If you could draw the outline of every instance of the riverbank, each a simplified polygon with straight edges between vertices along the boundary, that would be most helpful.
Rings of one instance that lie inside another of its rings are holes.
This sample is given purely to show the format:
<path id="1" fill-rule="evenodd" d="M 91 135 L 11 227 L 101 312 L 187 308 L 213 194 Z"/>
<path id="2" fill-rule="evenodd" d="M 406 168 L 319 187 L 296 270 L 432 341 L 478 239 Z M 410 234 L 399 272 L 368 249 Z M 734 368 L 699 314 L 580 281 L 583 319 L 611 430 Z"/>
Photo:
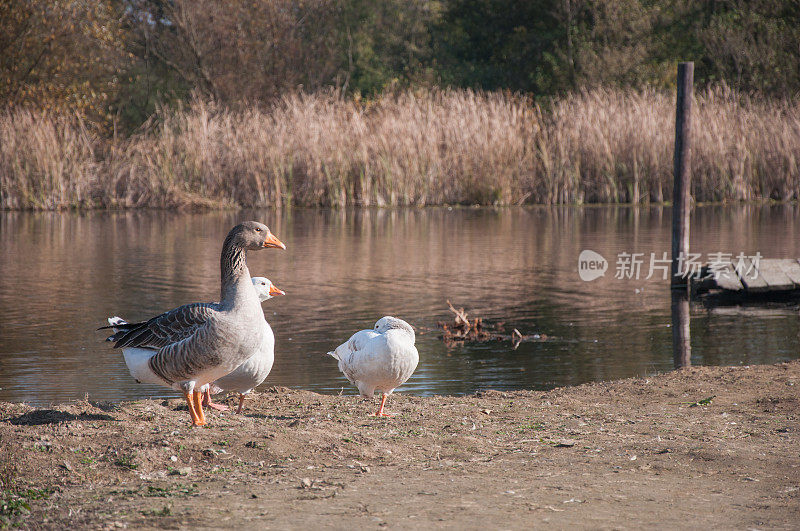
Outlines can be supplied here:
<path id="1" fill-rule="evenodd" d="M 13 495 L 6 489 L 2 519 L 26 528 L 66 528 L 313 527 L 358 528 L 393 527 L 521 528 L 534 526 L 613 528 L 669 527 L 784 528 L 796 526 L 800 499 L 800 455 L 797 450 L 800 425 L 800 360 L 770 366 L 693 368 L 660 375 L 537 392 L 482 392 L 472 396 L 392 397 L 387 408 L 398 415 L 388 420 L 368 417 L 376 405 L 354 397 L 323 395 L 285 388 L 271 389 L 247 400 L 245 415 L 211 413 L 208 428 L 189 429 L 186 408 L 179 400 L 108 403 L 80 402 L 44 408 L 0 402 L 0 476 L 7 485 L 13 478 Z"/>
<path id="2" fill-rule="evenodd" d="M 675 112 L 673 93 L 597 88 L 541 103 L 519 94 L 462 90 L 435 90 L 388 94 L 367 102 L 349 100 L 331 92 L 287 96 L 269 106 L 234 109 L 199 101 L 181 109 L 159 111 L 140 131 L 129 137 L 104 138 L 78 116 L 16 109 L 0 112 L 0 209 L 183 208 L 221 208 L 295 206 L 332 206 L 576 204 L 662 202 L 671 198 Z M 720 88 L 697 93 L 692 135 L 693 198 L 700 201 L 796 200 L 800 183 L 800 105 L 799 101 L 758 99 Z"/>

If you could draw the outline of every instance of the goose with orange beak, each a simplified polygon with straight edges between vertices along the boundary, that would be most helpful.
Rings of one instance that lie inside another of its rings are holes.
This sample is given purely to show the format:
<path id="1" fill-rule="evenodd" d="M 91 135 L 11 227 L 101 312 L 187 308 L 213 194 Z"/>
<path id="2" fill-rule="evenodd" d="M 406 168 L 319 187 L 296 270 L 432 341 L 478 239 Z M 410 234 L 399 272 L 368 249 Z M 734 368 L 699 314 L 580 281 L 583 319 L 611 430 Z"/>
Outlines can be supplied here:
<path id="1" fill-rule="evenodd" d="M 235 392 L 239 394 L 239 404 L 236 413 L 241 414 L 246 395 L 263 382 L 269 374 L 273 365 L 275 340 L 273 332 L 269 324 L 264 320 L 264 327 L 263 342 L 255 354 L 231 373 L 218 379 L 204 390 L 203 405 L 223 412 L 229 407 L 212 402 L 211 395 L 226 392 Z M 276 287 L 270 280 L 264 277 L 253 277 L 252 281 L 261 302 L 268 300 L 275 296 L 283 296 L 285 292 Z"/>
<path id="2" fill-rule="evenodd" d="M 109 318 L 109 326 L 101 328 L 114 328 L 114 334 L 107 339 L 115 342 L 114 348 L 121 348 L 129 372 L 137 381 L 165 386 L 182 392 L 187 403 L 193 426 L 206 425 L 202 404 L 202 387 L 230 373 L 258 352 L 268 340 L 266 323 L 257 292 L 252 282 L 246 262 L 246 251 L 273 247 L 285 249 L 285 245 L 263 224 L 255 221 L 248 221 L 235 226 L 228 234 L 223 244 L 220 260 L 221 270 L 221 291 L 219 303 L 196 303 L 184 305 L 145 321 L 137 323 L 128 323 L 118 317 Z"/>

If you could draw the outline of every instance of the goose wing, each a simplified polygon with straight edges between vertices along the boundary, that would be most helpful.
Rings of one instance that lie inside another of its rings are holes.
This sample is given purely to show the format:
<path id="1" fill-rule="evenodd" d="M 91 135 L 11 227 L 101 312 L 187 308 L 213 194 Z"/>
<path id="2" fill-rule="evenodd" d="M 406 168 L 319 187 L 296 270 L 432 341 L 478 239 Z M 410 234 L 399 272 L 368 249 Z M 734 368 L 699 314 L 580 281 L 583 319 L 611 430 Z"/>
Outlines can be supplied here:
<path id="1" fill-rule="evenodd" d="M 370 330 L 362 330 L 356 333 L 352 336 L 344 343 L 328 354 L 339 361 L 339 369 L 348 379 L 351 383 L 355 385 L 359 375 L 358 361 L 364 351 L 373 339 L 381 335 L 370 328 Z"/>
<path id="2" fill-rule="evenodd" d="M 152 318 L 144 322 L 136 323 L 112 324 L 119 330 L 108 339 L 116 342 L 114 348 L 135 348 L 160 349 L 164 347 L 184 340 L 192 336 L 212 319 L 218 312 L 216 303 L 194 303 L 179 307 Z"/>
<path id="3" fill-rule="evenodd" d="M 344 343 L 337 347 L 334 351 L 328 352 L 328 354 L 338 360 L 346 363 L 352 356 L 354 352 L 362 350 L 371 339 L 380 335 L 372 330 L 361 330 L 353 335 Z"/>

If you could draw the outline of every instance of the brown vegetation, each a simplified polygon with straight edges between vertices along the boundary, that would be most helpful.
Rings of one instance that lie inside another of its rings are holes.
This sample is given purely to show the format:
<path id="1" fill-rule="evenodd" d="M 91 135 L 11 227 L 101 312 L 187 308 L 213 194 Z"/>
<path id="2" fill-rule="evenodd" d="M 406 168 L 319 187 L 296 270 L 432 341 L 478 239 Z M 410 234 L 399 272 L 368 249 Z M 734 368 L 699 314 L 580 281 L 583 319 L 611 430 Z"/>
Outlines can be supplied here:
<path id="1" fill-rule="evenodd" d="M 101 168 L 101 159 L 96 151 L 101 145 L 100 140 L 89 132 L 83 120 L 77 116 L 53 115 L 26 110 L 18 110 L 0 115 L 0 207 L 52 210 L 72 206 L 92 206 L 96 204 L 92 196 L 98 189 L 98 172 Z"/>
<path id="2" fill-rule="evenodd" d="M 0 105 L 42 109 L 50 111 L 80 111 L 96 122 L 103 122 L 111 119 L 110 105 L 122 85 L 122 71 L 117 65 L 128 58 L 125 31 L 113 1 L 78 2 L 61 0 L 29 0 L 24 2 L 0 1 Z"/>
<path id="3" fill-rule="evenodd" d="M 486 323 L 480 316 L 470 320 L 464 308 L 456 308 L 447 300 L 448 308 L 454 315 L 454 321 L 450 322 L 441 321 L 437 323 L 442 332 L 441 336 L 446 346 L 450 348 L 465 342 L 510 341 L 515 351 L 521 342 L 530 340 L 545 341 L 549 338 L 544 334 L 523 335 L 517 328 L 513 328 L 510 334 L 506 333 L 506 327 L 504 322 Z"/>
<path id="4" fill-rule="evenodd" d="M 366 103 L 348 100 L 335 93 L 287 96 L 268 108 L 235 110 L 199 101 L 184 109 L 163 112 L 138 134 L 127 139 L 107 140 L 91 134 L 79 118 L 22 110 L 5 111 L 0 117 L 0 207 L 46 209 L 73 207 L 351 205 L 508 204 L 535 203 L 551 204 L 660 201 L 670 198 L 674 117 L 673 97 L 660 93 L 596 89 L 565 97 L 544 108 L 521 96 L 460 90 L 400 93 Z M 719 89 L 698 94 L 694 124 L 693 193 L 697 201 L 728 201 L 797 198 L 800 182 L 800 105 L 797 101 L 762 101 Z"/>
<path id="5" fill-rule="evenodd" d="M 338 53 L 332 29 L 339 11 L 335 2 L 298 2 L 294 0 L 279 0 L 268 2 L 245 2 L 210 0 L 159 2 L 139 1 L 131 14 L 132 37 L 139 43 L 141 55 L 161 62 L 198 93 L 226 102 L 268 100 L 299 86 L 316 87 L 336 79 Z"/>

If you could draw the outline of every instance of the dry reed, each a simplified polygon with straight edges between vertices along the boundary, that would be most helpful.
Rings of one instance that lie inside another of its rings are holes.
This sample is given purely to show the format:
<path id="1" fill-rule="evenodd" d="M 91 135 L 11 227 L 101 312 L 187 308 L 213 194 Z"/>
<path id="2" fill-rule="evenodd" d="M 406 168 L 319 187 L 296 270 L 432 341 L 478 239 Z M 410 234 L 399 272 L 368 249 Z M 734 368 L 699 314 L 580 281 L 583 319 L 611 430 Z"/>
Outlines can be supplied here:
<path id="1" fill-rule="evenodd" d="M 231 110 L 199 101 L 184 109 L 161 111 L 140 134 L 115 142 L 90 135 L 79 118 L 38 114 L 23 110 L 0 114 L 0 204 L 1 208 L 131 207 L 333 205 L 381 205 L 575 203 L 662 201 L 671 196 L 674 96 L 647 90 L 641 92 L 599 89 L 573 94 L 542 108 L 522 96 L 461 90 L 401 93 L 361 105 L 332 93 L 287 96 L 267 109 Z M 800 184 L 800 102 L 753 100 L 720 88 L 698 94 L 693 129 L 693 194 L 698 201 L 728 201 L 799 198 Z"/>
<path id="2" fill-rule="evenodd" d="M 90 133 L 80 117 L 69 115 L 52 115 L 24 110 L 0 113 L 0 209 L 35 209 L 50 210 L 71 206 L 80 207 L 93 206 L 95 202 L 92 194 L 97 184 L 100 164 L 96 152 L 99 140 Z"/>

